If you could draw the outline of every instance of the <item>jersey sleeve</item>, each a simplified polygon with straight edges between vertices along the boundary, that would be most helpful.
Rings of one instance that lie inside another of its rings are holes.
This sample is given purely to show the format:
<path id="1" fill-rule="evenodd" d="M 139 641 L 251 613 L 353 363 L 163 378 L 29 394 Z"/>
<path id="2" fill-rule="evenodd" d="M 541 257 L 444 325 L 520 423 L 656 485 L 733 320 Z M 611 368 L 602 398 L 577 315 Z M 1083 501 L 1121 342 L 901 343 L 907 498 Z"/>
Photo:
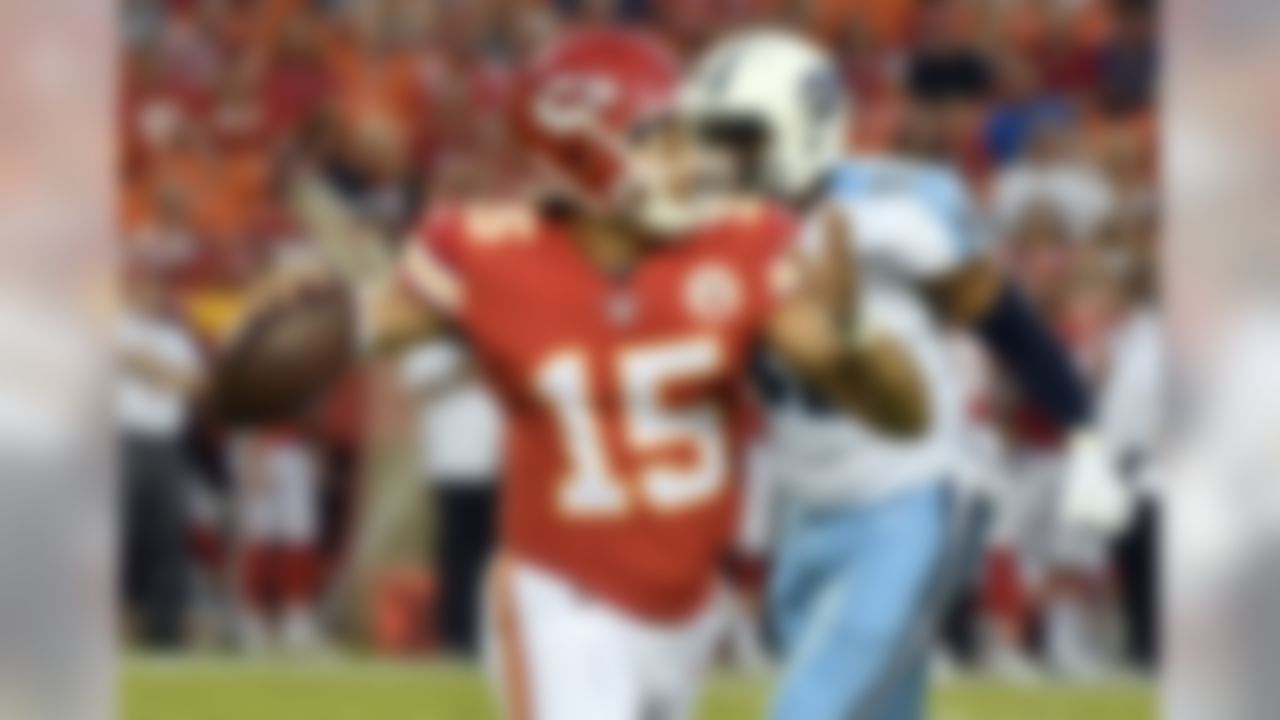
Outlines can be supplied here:
<path id="1" fill-rule="evenodd" d="M 450 317 L 457 317 L 463 313 L 466 301 L 468 261 L 460 209 L 453 206 L 434 210 L 423 220 L 406 244 L 398 271 L 398 281 L 414 295 L 428 305 Z"/>
<path id="2" fill-rule="evenodd" d="M 991 228 L 990 219 L 982 212 L 969 187 L 959 173 L 953 170 L 936 169 L 930 176 L 922 195 L 924 202 L 936 215 L 944 226 L 955 253 L 966 262 L 989 251 Z"/>

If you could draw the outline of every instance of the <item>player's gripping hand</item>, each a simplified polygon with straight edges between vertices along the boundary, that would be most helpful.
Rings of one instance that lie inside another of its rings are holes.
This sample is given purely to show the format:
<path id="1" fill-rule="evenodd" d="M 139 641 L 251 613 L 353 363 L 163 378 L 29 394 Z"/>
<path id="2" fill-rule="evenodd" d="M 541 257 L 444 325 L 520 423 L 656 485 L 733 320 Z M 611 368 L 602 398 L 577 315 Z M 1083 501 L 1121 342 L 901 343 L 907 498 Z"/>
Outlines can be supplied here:
<path id="1" fill-rule="evenodd" d="M 1091 432 L 1082 430 L 1074 432 L 1069 442 L 1065 480 L 1059 505 L 1060 521 L 1066 529 L 1109 537 L 1115 536 L 1126 528 L 1133 514 L 1135 500 L 1131 491 L 1120 476 L 1116 460 L 1104 443 Z"/>
<path id="2" fill-rule="evenodd" d="M 419 299 L 393 274 L 358 286 L 343 280 L 337 273 L 317 262 L 302 261 L 287 265 L 265 279 L 253 291 L 246 316 L 215 367 L 212 401 L 222 420 L 234 424 L 247 425 L 268 423 L 292 418 L 307 410 L 339 377 L 353 361 L 364 355 L 392 353 L 436 334 L 445 327 L 444 317 Z"/>
<path id="3" fill-rule="evenodd" d="M 827 208 L 821 219 L 820 244 L 810 264 L 809 275 L 817 296 L 821 299 L 841 336 L 855 341 L 865 334 L 861 314 L 859 264 L 853 248 L 853 239 L 848 217 L 836 208 Z"/>
<path id="4" fill-rule="evenodd" d="M 776 309 L 767 326 L 766 335 L 772 348 L 803 379 L 826 396 L 835 406 L 858 416 L 883 433 L 901 438 L 920 435 L 929 423 L 929 397 L 911 354 L 890 333 L 873 332 L 864 320 L 853 229 L 843 214 L 833 210 L 824 215 L 816 243 L 805 244 L 803 256 L 796 261 L 797 274 L 796 291 Z"/>

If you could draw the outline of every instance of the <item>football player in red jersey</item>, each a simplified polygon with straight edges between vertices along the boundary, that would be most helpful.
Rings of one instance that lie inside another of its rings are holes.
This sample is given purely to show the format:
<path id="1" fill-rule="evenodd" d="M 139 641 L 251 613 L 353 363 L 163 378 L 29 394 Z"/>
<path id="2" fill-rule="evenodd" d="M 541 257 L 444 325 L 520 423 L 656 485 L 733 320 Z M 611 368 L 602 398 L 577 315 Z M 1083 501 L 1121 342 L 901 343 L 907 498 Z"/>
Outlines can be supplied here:
<path id="1" fill-rule="evenodd" d="M 766 342 L 841 406 L 892 432 L 913 433 L 925 423 L 926 403 L 914 369 L 891 340 L 858 331 L 852 279 L 829 275 L 845 261 L 810 270 L 790 256 L 791 220 L 775 206 L 732 200 L 716 183 L 715 166 L 671 111 L 679 70 L 666 49 L 641 34 L 618 30 L 586 30 L 566 35 L 533 64 L 516 94 L 515 125 L 548 174 L 554 203 L 480 204 L 435 208 L 409 246 L 395 278 L 360 293 L 361 334 L 370 347 L 402 346 L 451 327 L 467 335 L 508 416 L 508 441 L 501 546 L 490 591 L 494 657 L 509 717 L 543 720 L 625 720 L 686 717 L 713 639 L 712 603 L 720 564 L 733 535 L 744 383 L 749 357 Z"/>

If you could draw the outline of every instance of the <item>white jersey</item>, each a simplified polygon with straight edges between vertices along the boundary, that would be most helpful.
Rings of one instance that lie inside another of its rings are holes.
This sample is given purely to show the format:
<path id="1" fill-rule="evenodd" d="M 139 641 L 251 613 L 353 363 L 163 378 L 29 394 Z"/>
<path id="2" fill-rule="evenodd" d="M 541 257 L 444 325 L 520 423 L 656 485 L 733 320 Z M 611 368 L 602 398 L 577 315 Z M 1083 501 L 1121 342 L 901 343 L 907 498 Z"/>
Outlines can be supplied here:
<path id="1" fill-rule="evenodd" d="M 894 160 L 850 160 L 836 171 L 826 202 L 809 219 L 803 244 L 808 251 L 821 247 L 823 218 L 831 206 L 846 214 L 860 267 L 863 314 L 866 321 L 893 334 L 909 350 L 926 384 L 930 401 L 930 425 L 923 435 L 906 441 L 884 436 L 858 420 L 837 413 L 799 385 L 773 359 L 763 358 L 760 387 L 769 410 L 769 432 L 765 444 L 770 472 L 784 496 L 806 504 L 862 503 L 912 487 L 955 479 L 963 440 L 964 412 L 963 385 L 945 329 L 922 294 L 925 284 L 969 263 L 985 244 L 962 181 L 953 172 L 939 167 Z"/>

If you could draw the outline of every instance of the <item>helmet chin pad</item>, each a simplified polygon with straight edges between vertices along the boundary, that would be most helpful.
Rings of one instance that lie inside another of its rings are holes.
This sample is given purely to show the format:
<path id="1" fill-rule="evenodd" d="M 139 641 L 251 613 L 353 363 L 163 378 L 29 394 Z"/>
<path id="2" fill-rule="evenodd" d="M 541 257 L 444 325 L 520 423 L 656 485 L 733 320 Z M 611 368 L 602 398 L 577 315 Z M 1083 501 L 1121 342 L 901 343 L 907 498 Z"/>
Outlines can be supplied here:
<path id="1" fill-rule="evenodd" d="M 676 241 L 713 217 L 723 208 L 725 195 L 722 187 L 712 186 L 709 177 L 697 177 L 687 180 L 693 184 L 682 193 L 676 189 L 682 182 L 674 176 L 677 170 L 655 159 L 640 155 L 631 157 L 626 178 L 620 189 L 617 202 L 620 212 L 626 214 L 629 220 L 660 241 Z"/>
<path id="2" fill-rule="evenodd" d="M 700 140 L 693 125 L 685 122 L 678 115 L 667 113 L 654 116 L 634 126 L 614 145 L 621 167 L 618 184 L 610 194 L 611 209 L 630 223 L 659 240 L 671 240 L 682 236 L 703 223 L 723 205 L 723 199 L 729 186 L 730 174 L 723 154 Z"/>

